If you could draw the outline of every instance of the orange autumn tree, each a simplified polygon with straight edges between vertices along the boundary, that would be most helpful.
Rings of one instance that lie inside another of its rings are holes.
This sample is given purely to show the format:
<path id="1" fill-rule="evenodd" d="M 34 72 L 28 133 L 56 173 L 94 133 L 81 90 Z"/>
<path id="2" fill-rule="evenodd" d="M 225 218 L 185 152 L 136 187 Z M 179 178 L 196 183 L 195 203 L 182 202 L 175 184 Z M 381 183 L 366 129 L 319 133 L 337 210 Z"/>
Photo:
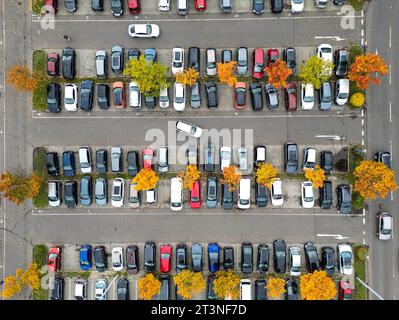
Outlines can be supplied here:
<path id="1" fill-rule="evenodd" d="M 327 275 L 326 271 L 322 270 L 320 271 L 316 270 L 312 273 L 305 274 L 300 276 L 300 287 L 301 297 L 305 300 L 329 300 L 334 299 L 337 293 L 337 290 L 333 279 Z"/>
<path id="2" fill-rule="evenodd" d="M 201 272 L 194 272 L 190 270 L 186 269 L 172 277 L 175 284 L 178 289 L 177 294 L 186 299 L 191 299 L 195 293 L 196 294 L 201 293 L 206 287 L 206 282 Z"/>
<path id="3" fill-rule="evenodd" d="M 195 165 L 187 165 L 185 171 L 178 173 L 178 177 L 182 179 L 183 187 L 183 188 L 187 189 L 192 190 L 193 185 L 200 177 L 200 173 L 197 166 Z"/>
<path id="4" fill-rule="evenodd" d="M 221 182 L 228 185 L 230 191 L 233 191 L 237 189 L 241 178 L 241 174 L 237 171 L 237 166 L 233 165 L 224 168 L 223 171 L 223 178 Z"/>
<path id="5" fill-rule="evenodd" d="M 257 168 L 256 171 L 256 182 L 270 189 L 271 185 L 277 177 L 278 171 L 274 166 L 269 163 L 260 163 Z"/>
<path id="6" fill-rule="evenodd" d="M 160 293 L 161 282 L 157 279 L 156 279 L 152 273 L 150 273 L 138 279 L 138 298 L 141 300 L 150 300 L 156 295 Z"/>
<path id="7" fill-rule="evenodd" d="M 314 188 L 321 188 L 323 185 L 324 180 L 326 180 L 326 176 L 324 170 L 318 165 L 316 165 L 314 170 L 313 170 L 306 168 L 304 170 L 306 179 L 312 182 Z"/>
<path id="8" fill-rule="evenodd" d="M 270 66 L 265 67 L 265 71 L 268 76 L 268 82 L 273 85 L 276 89 L 278 89 L 282 87 L 286 87 L 286 81 L 288 77 L 292 74 L 292 69 L 288 68 L 285 62 L 279 59 L 278 59 L 269 67 Z"/>
<path id="9" fill-rule="evenodd" d="M 359 89 L 366 90 L 368 87 L 369 83 L 374 84 L 379 84 L 381 81 L 380 76 L 388 74 L 388 68 L 381 56 L 377 54 L 371 53 L 367 53 L 369 54 L 360 55 L 356 57 L 355 61 L 351 64 L 349 69 L 348 76 L 349 80 L 354 81 Z"/>
<path id="10" fill-rule="evenodd" d="M 20 91 L 24 91 L 33 92 L 39 86 L 42 79 L 42 75 L 34 72 L 29 69 L 27 65 L 19 66 L 21 65 L 15 65 L 7 70 L 6 79 L 6 83 L 11 86 Z"/>
<path id="11" fill-rule="evenodd" d="M 376 199 L 377 197 L 384 198 L 386 197 L 389 191 L 395 191 L 397 187 L 395 180 L 395 172 L 382 163 L 368 160 L 363 160 L 354 170 L 355 181 L 354 186 L 354 191 L 359 193 L 363 198 L 368 199 Z"/>
<path id="12" fill-rule="evenodd" d="M 138 191 L 142 191 L 154 189 L 159 179 L 158 175 L 152 169 L 148 168 L 143 168 L 133 179 L 133 181 L 136 185 L 135 189 Z"/>
<path id="13" fill-rule="evenodd" d="M 237 81 L 237 79 L 234 75 L 234 73 L 236 69 L 237 62 L 235 61 L 229 61 L 231 62 L 223 63 L 217 63 L 217 68 L 219 80 L 224 83 L 231 87 L 235 85 Z"/>
<path id="14" fill-rule="evenodd" d="M 267 289 L 267 293 L 270 298 L 278 298 L 283 294 L 285 293 L 285 283 L 284 279 L 280 278 L 270 277 L 269 278 L 265 287 Z"/>
<path id="15" fill-rule="evenodd" d="M 199 72 L 192 68 L 188 68 L 190 69 L 187 69 L 182 72 L 178 72 L 176 75 L 176 81 L 185 85 L 191 86 L 198 80 L 199 76 Z"/>
<path id="16" fill-rule="evenodd" d="M 240 277 L 232 270 L 230 269 L 226 271 L 217 271 L 215 274 L 215 278 L 213 282 L 214 287 L 214 291 L 217 297 L 221 299 L 224 299 L 228 297 L 234 300 L 238 299 L 239 293 L 239 289 Z"/>
<path id="17" fill-rule="evenodd" d="M 4 198 L 18 205 L 22 204 L 26 199 L 32 199 L 37 196 L 40 190 L 40 186 L 42 181 L 41 177 L 35 173 L 27 177 L 19 174 L 15 175 L 9 172 L 5 172 L 0 175 L 0 195 Z"/>

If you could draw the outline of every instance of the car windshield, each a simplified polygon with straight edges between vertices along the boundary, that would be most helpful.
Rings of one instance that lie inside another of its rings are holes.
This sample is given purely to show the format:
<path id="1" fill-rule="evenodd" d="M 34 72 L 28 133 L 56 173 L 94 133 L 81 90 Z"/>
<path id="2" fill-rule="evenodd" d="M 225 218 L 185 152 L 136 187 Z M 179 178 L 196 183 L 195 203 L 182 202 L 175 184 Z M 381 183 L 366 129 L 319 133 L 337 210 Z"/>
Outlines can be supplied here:
<path id="1" fill-rule="evenodd" d="M 116 88 L 114 91 L 114 96 L 115 104 L 120 105 L 122 105 L 122 89 L 120 88 Z"/>
<path id="2" fill-rule="evenodd" d="M 226 151 L 223 151 L 221 154 L 221 159 L 224 160 L 230 160 L 230 153 Z"/>
<path id="3" fill-rule="evenodd" d="M 183 103 L 184 102 L 184 98 L 183 97 L 175 96 L 175 101 L 178 103 Z"/>
<path id="4" fill-rule="evenodd" d="M 351 262 L 352 256 L 350 252 L 343 252 L 341 255 L 343 262 L 344 265 L 346 266 L 351 265 Z"/>
<path id="5" fill-rule="evenodd" d="M 348 93 L 340 93 L 338 96 L 339 99 L 347 99 L 348 97 Z"/>
<path id="6" fill-rule="evenodd" d="M 49 259 L 56 259 L 57 258 L 57 254 L 53 253 L 52 252 L 49 256 Z"/>
<path id="7" fill-rule="evenodd" d="M 255 64 L 254 68 L 254 72 L 262 72 L 263 68 L 263 64 Z"/>
<path id="8" fill-rule="evenodd" d="M 169 259 L 170 256 L 169 253 L 162 253 L 161 256 L 162 259 Z"/>
<path id="9" fill-rule="evenodd" d="M 324 53 L 331 53 L 331 49 L 329 48 L 323 47 L 325 48 L 321 48 L 321 52 Z"/>
<path id="10" fill-rule="evenodd" d="M 160 96 L 159 98 L 161 102 L 168 102 L 168 100 L 169 100 L 167 95 L 163 96 Z"/>
<path id="11" fill-rule="evenodd" d="M 144 155 L 143 159 L 144 157 L 144 161 L 151 161 L 152 160 L 152 156 L 148 154 Z"/>
<path id="12" fill-rule="evenodd" d="M 314 97 L 312 96 L 306 96 L 305 94 L 304 98 L 304 102 L 313 102 L 314 101 Z"/>
<path id="13" fill-rule="evenodd" d="M 209 255 L 210 259 L 215 260 L 219 259 L 218 258 L 218 253 L 216 252 L 210 252 Z"/>
<path id="14" fill-rule="evenodd" d="M 151 34 L 152 32 L 152 28 L 150 24 L 147 24 L 146 27 L 146 32 L 147 34 Z"/>
<path id="15" fill-rule="evenodd" d="M 180 207 L 181 206 L 181 202 L 172 202 L 171 205 L 173 207 Z"/>
<path id="16" fill-rule="evenodd" d="M 216 87 L 212 86 L 208 86 L 210 87 L 207 87 L 207 91 L 210 93 L 212 93 L 216 92 Z"/>

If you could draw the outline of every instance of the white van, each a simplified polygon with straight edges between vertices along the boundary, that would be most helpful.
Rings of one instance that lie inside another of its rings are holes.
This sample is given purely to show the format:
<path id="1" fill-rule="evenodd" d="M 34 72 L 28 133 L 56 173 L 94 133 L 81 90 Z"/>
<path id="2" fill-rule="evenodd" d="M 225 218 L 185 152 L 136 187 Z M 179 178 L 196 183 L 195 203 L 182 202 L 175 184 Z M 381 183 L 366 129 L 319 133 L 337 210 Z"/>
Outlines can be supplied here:
<path id="1" fill-rule="evenodd" d="M 242 178 L 241 180 L 240 178 L 238 197 L 238 208 L 242 209 L 246 209 L 250 208 L 251 188 L 251 182 L 250 178 Z"/>
<path id="2" fill-rule="evenodd" d="M 76 300 L 86 300 L 87 298 L 87 280 L 81 279 L 77 279 L 75 283 L 75 285 L 74 296 Z"/>
<path id="3" fill-rule="evenodd" d="M 170 206 L 171 210 L 176 211 L 180 211 L 183 207 L 183 200 L 182 183 L 182 179 L 180 178 L 172 178 L 171 181 L 171 199 Z"/>
<path id="4" fill-rule="evenodd" d="M 252 287 L 250 279 L 241 279 L 240 282 L 240 299 L 243 300 L 252 300 Z"/>
<path id="5" fill-rule="evenodd" d="M 347 103 L 349 95 L 349 80 L 347 79 L 340 79 L 336 82 L 335 91 L 335 101 L 337 105 L 343 105 Z"/>
<path id="6" fill-rule="evenodd" d="M 165 145 L 165 147 L 160 147 L 158 150 L 158 172 L 168 172 L 169 167 L 168 166 L 168 149 Z"/>
<path id="7" fill-rule="evenodd" d="M 141 109 L 141 95 L 139 87 L 137 83 L 135 82 L 130 82 L 129 86 L 130 106 L 132 108 L 137 109 Z"/>
<path id="8" fill-rule="evenodd" d="M 156 189 L 149 189 L 151 190 L 146 190 L 146 200 L 147 204 L 155 204 L 157 200 Z"/>

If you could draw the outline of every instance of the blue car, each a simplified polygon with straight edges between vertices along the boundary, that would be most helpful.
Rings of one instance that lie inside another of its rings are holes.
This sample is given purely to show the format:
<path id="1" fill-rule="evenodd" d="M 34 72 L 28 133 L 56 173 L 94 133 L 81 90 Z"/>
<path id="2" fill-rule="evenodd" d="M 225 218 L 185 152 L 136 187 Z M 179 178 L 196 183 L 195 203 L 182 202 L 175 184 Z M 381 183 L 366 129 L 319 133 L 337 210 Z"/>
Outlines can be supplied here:
<path id="1" fill-rule="evenodd" d="M 80 266 L 82 270 L 87 271 L 85 270 L 90 270 L 92 266 L 92 246 L 88 245 L 82 245 L 80 249 Z"/>
<path id="2" fill-rule="evenodd" d="M 64 175 L 68 177 L 74 176 L 75 174 L 75 155 L 73 151 L 64 151 L 62 155 L 63 171 Z"/>
<path id="3" fill-rule="evenodd" d="M 214 273 L 219 270 L 219 254 L 220 248 L 218 244 L 216 243 L 212 243 L 208 245 L 208 261 L 209 271 L 210 273 Z"/>
<path id="4" fill-rule="evenodd" d="M 157 60 L 157 54 L 156 49 L 152 48 L 147 48 L 144 53 L 145 59 L 148 62 L 156 62 Z"/>

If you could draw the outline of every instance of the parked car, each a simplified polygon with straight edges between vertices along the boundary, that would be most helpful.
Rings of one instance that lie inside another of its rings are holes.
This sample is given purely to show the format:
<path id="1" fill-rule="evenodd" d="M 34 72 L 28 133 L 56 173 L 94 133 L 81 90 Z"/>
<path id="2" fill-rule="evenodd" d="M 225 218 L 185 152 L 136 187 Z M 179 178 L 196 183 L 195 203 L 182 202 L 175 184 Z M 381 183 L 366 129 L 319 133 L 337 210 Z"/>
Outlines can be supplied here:
<path id="1" fill-rule="evenodd" d="M 107 284 L 107 280 L 105 279 L 97 279 L 95 282 L 94 286 L 95 292 L 95 300 L 106 300 L 106 289 L 108 285 Z"/>
<path id="2" fill-rule="evenodd" d="M 120 74 L 123 72 L 124 64 L 124 48 L 119 45 L 114 45 L 111 50 L 111 68 L 114 73 Z"/>
<path id="3" fill-rule="evenodd" d="M 127 154 L 127 161 L 128 173 L 130 177 L 135 177 L 139 171 L 139 156 L 138 151 L 129 151 Z"/>
<path id="4" fill-rule="evenodd" d="M 303 170 L 308 169 L 314 170 L 315 166 L 316 156 L 316 149 L 312 148 L 305 148 L 303 151 Z"/>
<path id="5" fill-rule="evenodd" d="M 217 72 L 217 66 L 216 61 L 217 63 L 216 56 L 216 49 L 214 48 L 210 48 L 206 49 L 206 74 L 209 76 L 215 76 Z"/>
<path id="6" fill-rule="evenodd" d="M 332 46 L 328 44 L 320 44 L 317 49 L 317 56 L 327 62 L 333 62 L 333 59 Z M 330 71 L 329 76 L 331 76 L 331 72 Z"/>
<path id="7" fill-rule="evenodd" d="M 245 109 L 246 107 L 246 93 L 247 91 L 245 82 L 238 82 L 235 84 L 234 91 L 234 105 L 235 109 Z"/>
<path id="8" fill-rule="evenodd" d="M 159 0 L 159 10 L 162 11 L 169 11 L 170 7 L 170 0 Z"/>
<path id="9" fill-rule="evenodd" d="M 233 208 L 233 204 L 234 200 L 233 195 L 233 191 L 230 190 L 228 185 L 226 184 L 222 184 L 222 191 L 221 204 L 223 208 L 223 209 L 230 210 Z"/>
<path id="10" fill-rule="evenodd" d="M 233 8 L 232 0 L 219 0 L 220 4 L 220 9 L 222 13 L 228 13 L 232 12 Z"/>
<path id="11" fill-rule="evenodd" d="M 104 10 L 104 1 L 102 0 L 92 0 L 90 1 L 91 5 L 91 9 L 94 11 L 100 11 L 100 12 Z"/>
<path id="12" fill-rule="evenodd" d="M 187 164 L 192 165 L 197 165 L 198 163 L 198 151 L 196 146 L 189 146 L 186 151 L 187 163 Z"/>
<path id="13" fill-rule="evenodd" d="M 141 54 L 140 50 L 136 48 L 131 48 L 130 50 L 129 48 L 127 55 L 128 61 L 135 59 L 139 59 L 139 58 Z"/>
<path id="14" fill-rule="evenodd" d="M 145 273 L 154 272 L 156 268 L 156 246 L 154 242 L 146 242 L 144 248 L 144 269 Z"/>
<path id="15" fill-rule="evenodd" d="M 121 207 L 123 206 L 124 198 L 124 180 L 121 178 L 115 178 L 113 181 L 112 196 L 111 201 L 111 205 L 114 207 Z"/>
<path id="16" fill-rule="evenodd" d="M 242 243 L 241 248 L 241 269 L 244 274 L 249 274 L 253 272 L 253 248 L 251 243 Z"/>
<path id="17" fill-rule="evenodd" d="M 95 63 L 96 67 L 96 74 L 98 78 L 103 79 L 107 78 L 108 74 L 108 56 L 106 51 L 104 50 L 100 50 L 96 51 Z"/>
<path id="18" fill-rule="evenodd" d="M 322 187 L 319 190 L 319 203 L 321 208 L 324 209 L 330 209 L 332 205 L 332 182 L 327 180 L 326 179 L 323 183 Z"/>
<path id="19" fill-rule="evenodd" d="M 76 70 L 76 53 L 74 49 L 69 47 L 63 49 L 62 54 L 61 62 L 62 66 L 62 75 L 64 79 L 66 79 L 70 80 L 75 78 Z"/>
<path id="20" fill-rule="evenodd" d="M 206 204 L 207 208 L 215 208 L 217 205 L 217 178 L 212 176 L 207 178 L 207 193 Z"/>
<path id="21" fill-rule="evenodd" d="M 77 206 L 78 199 L 77 198 L 77 182 L 75 181 L 66 181 L 64 185 L 64 201 L 65 205 L 69 208 L 73 208 Z"/>
<path id="22" fill-rule="evenodd" d="M 208 263 L 209 271 L 210 273 L 214 273 L 219 270 L 219 245 L 216 243 L 210 243 L 208 246 Z"/>
<path id="23" fill-rule="evenodd" d="M 118 109 L 122 109 L 126 107 L 125 103 L 125 99 L 124 86 L 123 82 L 114 82 L 112 88 L 112 92 L 114 107 Z"/>
<path id="24" fill-rule="evenodd" d="M 352 275 L 353 271 L 353 255 L 351 246 L 347 244 L 338 244 L 338 248 L 339 266 L 340 273 L 343 275 Z"/>
<path id="25" fill-rule="evenodd" d="M 269 68 L 279 57 L 279 54 L 278 49 L 274 48 L 270 49 L 268 49 L 267 54 L 267 64 Z"/>
<path id="26" fill-rule="evenodd" d="M 324 171 L 326 174 L 330 174 L 332 172 L 333 166 L 333 155 L 331 151 L 321 151 L 320 156 L 320 161 L 321 167 Z"/>
<path id="27" fill-rule="evenodd" d="M 267 296 L 266 281 L 265 279 L 256 279 L 255 282 L 255 300 L 267 300 Z"/>
<path id="28" fill-rule="evenodd" d="M 143 165 L 144 169 L 151 169 L 153 168 L 153 164 L 154 152 L 152 149 L 144 149 L 143 152 Z"/>
<path id="29" fill-rule="evenodd" d="M 226 270 L 230 270 L 228 269 L 234 270 L 234 248 L 232 247 L 224 247 L 223 250 L 223 269 Z"/>
<path id="30" fill-rule="evenodd" d="M 313 185 L 314 184 L 310 181 L 304 181 L 302 182 L 301 183 L 301 199 L 303 208 L 313 208 L 314 204 Z"/>
<path id="31" fill-rule="evenodd" d="M 176 249 L 176 272 L 178 273 L 186 269 L 188 269 L 187 262 L 187 248 L 185 244 L 177 244 Z"/>
<path id="32" fill-rule="evenodd" d="M 135 245 L 128 245 L 126 249 L 126 265 L 128 274 L 131 275 L 137 274 L 139 270 L 139 250 L 137 246 Z"/>
<path id="33" fill-rule="evenodd" d="M 61 268 L 61 262 L 62 248 L 59 246 L 53 246 L 49 249 L 47 257 L 47 262 L 48 270 L 52 272 L 56 272 L 60 270 Z"/>
<path id="34" fill-rule="evenodd" d="M 47 110 L 45 111 L 52 113 L 57 113 L 61 111 L 61 86 L 57 83 L 51 83 L 47 84 L 47 100 L 46 98 L 47 106 Z"/>
<path id="35" fill-rule="evenodd" d="M 122 0 L 111 0 L 111 13 L 116 17 L 122 16 L 124 12 L 124 1 Z"/>
<path id="36" fill-rule="evenodd" d="M 299 300 L 299 290 L 297 281 L 293 279 L 287 279 L 285 283 L 285 296 L 286 300 Z"/>
<path id="37" fill-rule="evenodd" d="M 59 68 L 60 58 L 58 54 L 59 53 L 48 53 L 47 58 L 47 73 L 50 77 L 51 76 L 55 77 L 59 75 Z"/>
<path id="38" fill-rule="evenodd" d="M 194 209 L 199 209 L 201 206 L 201 184 L 200 180 L 196 180 L 198 181 L 195 181 L 191 190 L 190 191 L 190 199 L 189 203 L 191 208 Z"/>
<path id="39" fill-rule="evenodd" d="M 174 75 L 179 72 L 183 72 L 184 68 L 184 49 L 180 47 L 176 47 L 172 49 L 172 68 L 171 68 L 173 75 Z"/>
<path id="40" fill-rule="evenodd" d="M 286 111 L 293 111 L 297 110 L 297 86 L 295 82 L 288 82 L 285 89 L 284 90 L 285 103 Z"/>
<path id="41" fill-rule="evenodd" d="M 168 108 L 170 103 L 169 98 L 168 92 L 168 88 L 166 87 L 165 87 L 160 90 L 159 103 L 160 108 Z"/>
<path id="42" fill-rule="evenodd" d="M 222 63 L 227 63 L 232 61 L 233 60 L 232 51 L 233 50 L 225 49 L 223 50 L 222 51 Z"/>
<path id="43" fill-rule="evenodd" d="M 147 48 L 144 53 L 145 59 L 147 62 L 151 62 L 153 63 L 157 61 L 157 52 L 155 48 Z"/>
<path id="44" fill-rule="evenodd" d="M 207 7 L 207 5 L 206 0 L 195 0 L 194 2 L 196 11 L 201 12 L 205 11 Z"/>
<path id="45" fill-rule="evenodd" d="M 213 109 L 217 108 L 218 104 L 217 86 L 215 82 L 211 82 L 211 81 L 205 83 L 205 89 L 207 105 L 208 108 Z"/>
<path id="46" fill-rule="evenodd" d="M 333 97 L 331 85 L 329 81 L 325 81 L 327 82 L 323 82 L 319 90 L 319 99 L 320 109 L 326 111 L 326 110 L 330 110 L 332 107 L 333 101 Z"/>
<path id="47" fill-rule="evenodd" d="M 164 172 L 162 173 L 168 172 L 169 168 L 168 163 L 168 148 L 165 146 L 158 148 L 158 152 L 157 156 L 158 160 L 158 172 Z"/>
<path id="48" fill-rule="evenodd" d="M 211 274 L 209 274 L 207 280 L 207 299 L 210 300 L 217 300 L 217 296 L 214 291 L 214 284 L 215 276 Z"/>
<path id="49" fill-rule="evenodd" d="M 276 240 L 274 241 L 273 242 L 273 254 L 274 262 L 273 260 L 274 265 L 274 269 L 276 273 L 285 273 L 286 267 L 286 245 L 284 241 L 285 240 Z"/>
<path id="50" fill-rule="evenodd" d="M 389 168 L 391 168 L 391 162 L 392 164 L 391 155 L 390 153 L 385 151 L 382 151 L 380 152 L 375 153 L 374 160 L 378 162 L 380 162 L 384 164 Z"/>
<path id="51" fill-rule="evenodd" d="M 351 287 L 350 288 L 349 280 L 347 283 L 346 281 L 344 287 L 341 280 L 339 283 L 339 300 L 352 300 L 353 291 Z"/>
<path id="52" fill-rule="evenodd" d="M 57 181 L 49 181 L 48 184 L 48 202 L 49 206 L 53 207 L 57 207 L 61 205 L 61 189 L 62 185 L 61 182 Z"/>
<path id="53" fill-rule="evenodd" d="M 101 110 L 102 109 L 108 109 L 110 105 L 110 89 L 108 85 L 106 84 L 99 84 L 97 87 L 97 103 Z"/>
<path id="54" fill-rule="evenodd" d="M 267 244 L 260 244 L 258 245 L 257 256 L 257 269 L 260 274 L 264 274 L 268 271 L 269 267 L 269 248 Z"/>
<path id="55" fill-rule="evenodd" d="M 284 5 L 283 0 L 271 0 L 271 11 L 274 13 L 281 13 L 283 10 Z"/>
<path id="56" fill-rule="evenodd" d="M 261 79 L 264 75 L 265 61 L 264 56 L 264 52 L 263 48 L 255 48 L 252 55 L 253 63 L 252 77 L 255 79 Z"/>
<path id="57" fill-rule="evenodd" d="M 83 176 L 80 182 L 80 204 L 83 206 L 87 206 L 91 205 L 92 201 L 92 180 L 91 176 Z"/>
<path id="58" fill-rule="evenodd" d="M 283 50 L 283 59 L 285 62 L 288 68 L 291 69 L 292 73 L 292 75 L 295 75 L 296 71 L 296 52 L 295 48 L 291 47 L 289 47 Z"/>
<path id="59" fill-rule="evenodd" d="M 279 107 L 278 93 L 277 90 L 272 84 L 266 83 L 264 86 L 266 99 L 268 106 L 269 109 L 275 109 Z"/>
<path id="60" fill-rule="evenodd" d="M 62 169 L 64 173 L 64 176 L 68 177 L 72 177 L 74 176 L 76 171 L 75 162 L 75 153 L 72 151 L 64 151 L 62 154 Z"/>
<path id="61" fill-rule="evenodd" d="M 220 161 L 219 166 L 220 172 L 223 172 L 223 170 L 231 165 L 232 157 L 231 148 L 227 146 L 222 146 L 220 149 L 220 157 L 219 155 Z"/>
<path id="62" fill-rule="evenodd" d="M 161 245 L 160 250 L 160 272 L 163 273 L 169 273 L 171 270 L 172 249 L 172 246 L 170 245 Z"/>
<path id="63" fill-rule="evenodd" d="M 203 130 L 199 127 L 193 124 L 183 121 L 182 122 L 181 120 L 176 122 L 176 130 L 186 135 L 191 136 L 195 138 L 197 138 L 201 137 L 202 131 Z"/>
<path id="64" fill-rule="evenodd" d="M 335 103 L 338 105 L 344 105 L 347 103 L 349 95 L 349 80 L 347 79 L 338 79 L 335 86 Z"/>
<path id="65" fill-rule="evenodd" d="M 266 162 L 266 147 L 262 145 L 256 145 L 254 148 L 254 166 L 255 170 L 259 165 Z"/>
<path id="66" fill-rule="evenodd" d="M 202 272 L 202 267 L 203 263 L 202 258 L 203 260 L 203 250 L 201 245 L 197 243 L 191 245 L 191 261 L 192 271 L 195 272 Z"/>
<path id="67" fill-rule="evenodd" d="M 392 215 L 385 211 L 381 211 L 376 214 L 377 219 L 377 236 L 379 240 L 389 240 L 392 238 L 393 220 Z"/>
<path id="68" fill-rule="evenodd" d="M 180 15 L 184 16 L 188 14 L 189 10 L 189 2 L 188 4 L 187 0 L 178 0 L 177 3 L 177 13 Z"/>
<path id="69" fill-rule="evenodd" d="M 313 243 L 309 242 L 307 242 L 304 246 L 306 262 L 308 271 L 310 273 L 312 273 L 317 270 L 320 270 L 319 260 L 317 250 Z"/>
<path id="70" fill-rule="evenodd" d="M 204 171 L 208 172 L 212 172 L 214 171 L 215 163 L 215 148 L 212 144 L 208 144 L 205 149 L 205 154 Z"/>
<path id="71" fill-rule="evenodd" d="M 47 152 L 46 155 L 45 159 L 46 167 L 48 175 L 52 176 L 56 176 L 59 175 L 60 170 L 59 167 L 58 154 L 55 152 Z"/>
<path id="72" fill-rule="evenodd" d="M 101 174 L 105 174 L 107 172 L 108 162 L 108 154 L 107 150 L 103 149 L 98 149 L 96 152 L 96 169 L 97 173 Z"/>
<path id="73" fill-rule="evenodd" d="M 252 300 L 252 284 L 250 279 L 241 279 L 240 282 L 240 300 Z"/>
<path id="74" fill-rule="evenodd" d="M 335 274 L 336 262 L 335 250 L 331 247 L 322 247 L 321 252 L 322 252 L 321 265 L 322 270 L 326 271 L 327 275 L 331 277 Z"/>
<path id="75" fill-rule="evenodd" d="M 78 90 L 76 85 L 74 84 L 67 84 L 65 85 L 64 94 L 64 105 L 66 110 L 72 112 L 76 111 L 77 110 Z"/>
<path id="76" fill-rule="evenodd" d="M 104 272 L 107 269 L 108 265 L 107 260 L 105 247 L 103 246 L 96 246 L 94 249 L 94 264 L 96 268 L 96 270 L 100 272 Z"/>
<path id="77" fill-rule="evenodd" d="M 117 294 L 118 300 L 129 300 L 129 283 L 127 279 L 123 278 L 119 278 L 117 282 Z"/>
<path id="78" fill-rule="evenodd" d="M 350 214 L 352 210 L 352 202 L 350 186 L 346 184 L 342 184 L 337 187 L 337 204 L 338 212 L 344 214 Z"/>
<path id="79" fill-rule="evenodd" d="M 122 172 L 123 170 L 123 159 L 122 148 L 118 147 L 111 147 L 111 171 L 114 172 Z"/>
<path id="80" fill-rule="evenodd" d="M 174 93 L 173 106 L 176 111 L 184 111 L 185 107 L 186 94 L 185 93 L 185 85 L 181 83 L 175 82 L 174 85 Z"/>
<path id="81" fill-rule="evenodd" d="M 304 9 L 304 0 L 291 0 L 291 11 L 293 14 L 302 12 Z"/>
<path id="82" fill-rule="evenodd" d="M 336 76 L 341 77 L 346 76 L 348 72 L 349 62 L 349 58 L 348 51 L 345 49 L 340 49 L 335 51 L 335 60 L 334 58 L 335 72 Z"/>
<path id="83" fill-rule="evenodd" d="M 250 86 L 250 94 L 252 109 L 255 111 L 259 111 L 263 109 L 262 89 L 261 84 L 259 83 L 251 83 Z"/>
<path id="84" fill-rule="evenodd" d="M 141 109 L 141 93 L 138 84 L 135 82 L 130 82 L 129 87 L 129 104 L 132 109 Z"/>
<path id="85" fill-rule="evenodd" d="M 292 142 L 288 142 L 284 144 L 284 168 L 285 172 L 290 173 L 294 173 L 297 171 L 298 163 L 298 151 L 297 144 Z"/>
<path id="86" fill-rule="evenodd" d="M 298 247 L 290 247 L 289 250 L 289 262 L 288 262 L 290 274 L 292 276 L 300 276 L 301 274 L 301 257 L 300 248 Z"/>
<path id="87" fill-rule="evenodd" d="M 243 147 L 239 147 L 237 150 L 238 160 L 239 168 L 241 171 L 245 171 L 248 170 L 248 152 L 247 148 Z"/>
<path id="88" fill-rule="evenodd" d="M 128 0 L 128 6 L 129 12 L 133 14 L 138 13 L 140 13 L 141 9 L 140 0 Z"/>
<path id="89" fill-rule="evenodd" d="M 79 149 L 79 160 L 80 168 L 82 173 L 91 173 L 92 171 L 91 151 L 89 147 L 82 147 L 80 148 Z"/>
<path id="90" fill-rule="evenodd" d="M 129 199 L 128 197 L 129 204 L 128 204 L 130 208 L 136 208 L 140 207 L 141 199 L 140 201 L 141 196 L 141 192 L 136 190 L 136 185 L 135 183 L 131 183 L 130 185 L 129 192 Z"/>
<path id="91" fill-rule="evenodd" d="M 157 193 L 156 188 L 152 188 L 154 189 L 146 190 L 146 203 L 152 205 L 156 203 L 157 201 Z"/>
<path id="92" fill-rule="evenodd" d="M 65 10 L 66 11 L 70 13 L 72 13 L 78 10 L 78 0 L 64 0 L 64 4 Z"/>
<path id="93" fill-rule="evenodd" d="M 74 296 L 76 300 L 86 300 L 87 298 L 87 288 L 88 284 L 87 280 L 83 279 L 77 279 L 75 282 L 74 292 Z"/>
<path id="94" fill-rule="evenodd" d="M 108 200 L 108 194 L 107 181 L 103 178 L 97 178 L 95 181 L 95 201 L 97 205 L 102 206 L 107 204 Z"/>
<path id="95" fill-rule="evenodd" d="M 264 0 L 253 0 L 252 5 L 252 11 L 254 14 L 258 14 L 258 15 L 264 12 Z"/>
<path id="96" fill-rule="evenodd" d="M 243 75 L 247 74 L 248 70 L 248 49 L 245 47 L 239 47 L 237 50 L 237 74 L 242 75 Z"/>
<path id="97" fill-rule="evenodd" d="M 200 108 L 201 104 L 201 92 L 200 88 L 201 88 L 200 84 L 197 80 L 190 88 L 190 106 L 195 109 Z"/>
<path id="98" fill-rule="evenodd" d="M 111 261 L 113 270 L 116 271 L 122 271 L 124 266 L 123 255 L 123 248 L 121 247 L 114 247 L 113 249 L 112 247 Z"/>
<path id="99" fill-rule="evenodd" d="M 271 199 L 272 205 L 277 206 L 282 206 L 284 202 L 284 200 L 282 190 L 282 181 L 278 178 L 276 179 L 275 179 L 271 185 Z"/>
<path id="100" fill-rule="evenodd" d="M 309 110 L 313 109 L 314 105 L 314 92 L 313 85 L 311 84 L 301 84 L 301 106 L 303 110 Z"/>
<path id="101" fill-rule="evenodd" d="M 53 285 L 50 292 L 50 300 L 63 300 L 64 298 L 64 280 L 61 278 L 54 278 Z"/>
<path id="102" fill-rule="evenodd" d="M 268 201 L 268 189 L 264 185 L 257 183 L 255 185 L 255 201 L 259 208 L 260 207 L 264 207 L 267 205 Z"/>
<path id="103" fill-rule="evenodd" d="M 94 82 L 90 80 L 85 80 L 81 83 L 80 96 L 80 108 L 85 111 L 91 111 L 93 102 L 94 88 Z"/>

